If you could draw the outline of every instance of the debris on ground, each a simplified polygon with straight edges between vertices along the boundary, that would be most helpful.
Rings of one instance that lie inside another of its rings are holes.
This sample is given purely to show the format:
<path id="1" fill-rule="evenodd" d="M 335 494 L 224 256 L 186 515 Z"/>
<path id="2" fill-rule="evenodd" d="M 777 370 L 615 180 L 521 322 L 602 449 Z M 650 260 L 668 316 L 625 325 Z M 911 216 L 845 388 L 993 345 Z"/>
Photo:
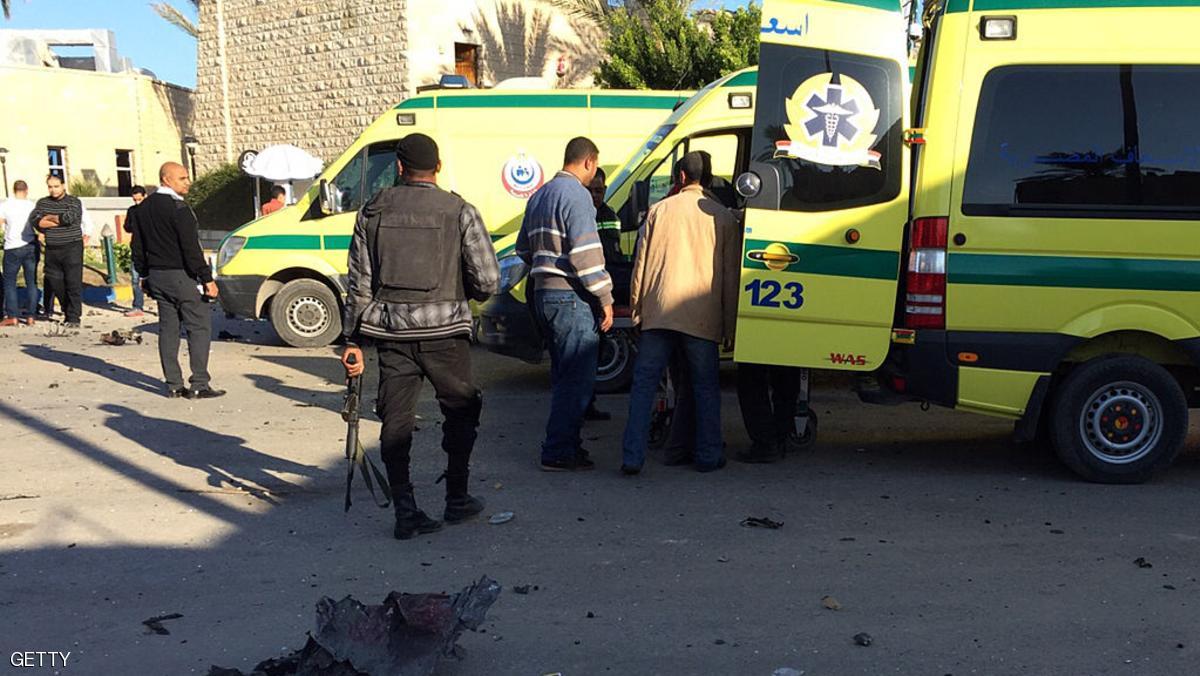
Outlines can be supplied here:
<path id="1" fill-rule="evenodd" d="M 764 517 L 748 517 L 741 522 L 742 527 L 756 528 L 775 529 L 783 528 L 784 523 L 780 522 Z"/>
<path id="2" fill-rule="evenodd" d="M 824 608 L 835 611 L 840 610 L 842 607 L 840 603 L 836 598 L 826 595 L 821 600 L 821 604 Z"/>
<path id="3" fill-rule="evenodd" d="M 1148 561 L 1143 557 L 1139 557 L 1134 560 L 1134 564 L 1143 569 L 1148 569 L 1153 567 L 1153 564 Z"/>
<path id="4" fill-rule="evenodd" d="M 505 512 L 500 512 L 493 515 L 489 518 L 489 523 L 493 525 L 498 525 L 506 523 L 513 520 L 515 518 L 515 514 L 510 511 L 503 511 Z"/>
<path id="5" fill-rule="evenodd" d="M 501 587 L 497 582 L 485 576 L 458 594 L 409 594 L 392 591 L 380 605 L 367 606 L 348 596 L 336 602 L 325 596 L 317 602 L 315 631 L 310 633 L 303 648 L 281 658 L 272 658 L 260 663 L 248 674 L 236 669 L 212 667 L 207 676 L 360 676 L 364 674 L 387 674 L 391 676 L 430 676 L 442 657 L 458 657 L 457 640 L 465 628 L 475 631 L 483 624 L 487 611 L 500 595 Z"/>
<path id="6" fill-rule="evenodd" d="M 873 641 L 872 636 L 864 632 L 855 635 L 853 638 L 855 644 L 862 647 L 867 647 L 871 645 Z"/>
<path id="7" fill-rule="evenodd" d="M 787 667 L 781 667 L 772 672 L 772 676 L 802 676 L 806 672 Z"/>
<path id="8" fill-rule="evenodd" d="M 241 335 L 232 333 L 226 330 L 221 330 L 218 334 L 217 339 L 224 341 L 235 341 L 240 340 L 243 338 Z"/>
<path id="9" fill-rule="evenodd" d="M 114 330 L 110 332 L 102 333 L 100 337 L 102 343 L 114 346 L 122 346 L 132 341 L 140 345 L 143 341 L 142 334 L 131 330 L 125 331 Z"/>
<path id="10" fill-rule="evenodd" d="M 40 498 L 40 495 L 32 494 L 5 494 L 0 496 L 0 502 L 13 500 L 36 499 Z"/>
<path id="11" fill-rule="evenodd" d="M 168 635 L 171 633 L 161 623 L 168 620 L 180 619 L 184 615 L 177 613 L 168 614 L 157 616 L 141 621 L 147 627 L 146 634 Z"/>
<path id="12" fill-rule="evenodd" d="M 517 585 L 512 588 L 514 593 L 521 595 L 527 595 L 530 591 L 530 585 Z"/>

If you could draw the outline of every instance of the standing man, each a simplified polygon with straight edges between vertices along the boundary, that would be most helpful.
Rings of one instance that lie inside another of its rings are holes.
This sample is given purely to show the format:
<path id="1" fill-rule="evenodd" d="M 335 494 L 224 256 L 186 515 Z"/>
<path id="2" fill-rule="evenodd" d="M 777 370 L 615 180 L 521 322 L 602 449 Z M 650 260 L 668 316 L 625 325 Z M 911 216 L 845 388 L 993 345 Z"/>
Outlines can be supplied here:
<path id="1" fill-rule="evenodd" d="M 285 207 L 286 205 L 286 190 L 281 186 L 275 185 L 271 191 L 271 199 L 261 207 L 261 215 L 266 216 Z"/>
<path id="2" fill-rule="evenodd" d="M 431 381 L 444 416 L 442 447 L 447 455 L 444 521 L 455 525 L 483 511 L 484 503 L 468 493 L 469 467 L 483 400 L 472 376 L 469 339 L 473 327 L 468 299 L 483 301 L 499 291 L 499 268 L 487 229 L 475 207 L 437 186 L 437 175 L 441 168 L 438 147 L 432 138 L 420 133 L 407 135 L 397 146 L 398 185 L 379 191 L 359 211 L 349 252 L 347 299 L 343 333 L 350 342 L 359 334 L 376 340 L 380 371 L 378 410 L 382 419 L 381 452 L 392 490 L 396 517 L 394 537 L 403 540 L 442 529 L 442 524 L 417 508 L 410 473 L 410 456 L 416 404 L 423 378 Z M 362 349 L 348 341 L 342 360 L 349 376 L 356 377 L 365 371 Z"/>
<path id="3" fill-rule="evenodd" d="M 133 304 L 132 309 L 126 312 L 123 316 L 133 318 L 144 316 L 144 292 L 141 286 L 141 278 L 135 266 L 131 266 L 131 282 L 133 297 Z M 128 208 L 125 220 L 122 228 L 132 236 L 135 232 L 135 223 L 136 209 L 146 197 L 146 189 L 140 185 L 134 185 L 131 190 L 131 199 L 135 203 Z"/>
<path id="4" fill-rule="evenodd" d="M 196 216 L 184 200 L 191 182 L 187 169 L 181 164 L 169 161 L 160 168 L 158 190 L 137 206 L 131 247 L 134 267 L 146 286 L 146 291 L 158 302 L 160 359 L 170 398 L 215 398 L 224 395 L 224 391 L 211 388 L 208 365 L 211 336 L 211 312 L 206 298 L 217 298 L 218 290 L 200 244 Z M 185 387 L 178 359 L 181 325 L 186 329 L 191 372 L 190 387 Z"/>
<path id="5" fill-rule="evenodd" d="M 14 326 L 20 321 L 32 327 L 37 306 L 36 270 L 38 263 L 38 244 L 30 217 L 35 205 L 27 198 L 28 186 L 24 180 L 16 180 L 13 185 L 13 195 L 0 206 L 0 223 L 4 228 L 3 279 L 5 315 L 0 326 Z M 17 276 L 24 271 L 25 289 L 25 299 L 18 298 Z"/>
<path id="6" fill-rule="evenodd" d="M 751 448 L 737 452 L 736 459 L 746 463 L 770 463 L 781 459 L 788 448 L 787 444 L 795 429 L 795 416 L 802 412 L 798 406 L 802 380 L 802 368 L 744 363 L 738 363 L 737 368 L 737 392 L 744 425 L 751 440 Z"/>
<path id="7" fill-rule="evenodd" d="M 594 465 L 581 445 L 580 430 L 594 391 L 599 345 L 599 332 L 607 332 L 613 324 L 613 284 L 605 268 L 604 253 L 596 222 L 596 209 L 588 189 L 598 169 L 599 148 L 589 139 L 580 136 L 567 143 L 563 169 L 529 200 L 516 246 L 516 252 L 531 269 L 534 290 L 533 309 L 542 334 L 546 338 L 551 358 L 552 402 L 541 452 L 541 466 L 544 471 L 568 471 L 592 469 Z"/>
<path id="8" fill-rule="evenodd" d="M 82 309 L 82 288 L 84 237 L 83 228 L 82 204 L 77 197 L 67 194 L 63 179 L 52 174 L 47 177 L 48 196 L 38 200 L 31 215 L 37 229 L 44 235 L 45 247 L 44 281 L 45 291 L 44 305 L 48 316 L 56 298 L 63 309 L 66 327 L 80 328 Z"/>
<path id="9" fill-rule="evenodd" d="M 651 208 L 637 249 L 631 291 L 632 319 L 641 332 L 630 398 L 630 410 L 623 443 L 623 473 L 637 475 L 645 461 L 654 392 L 674 350 L 682 351 L 690 380 L 696 420 L 695 466 L 704 473 L 724 467 L 720 422 L 719 343 L 731 346 L 735 328 L 740 250 L 737 220 L 733 213 L 705 195 L 701 182 L 705 164 L 699 152 L 690 152 L 681 159 L 678 166 L 682 188 L 678 195 L 664 199 Z"/>

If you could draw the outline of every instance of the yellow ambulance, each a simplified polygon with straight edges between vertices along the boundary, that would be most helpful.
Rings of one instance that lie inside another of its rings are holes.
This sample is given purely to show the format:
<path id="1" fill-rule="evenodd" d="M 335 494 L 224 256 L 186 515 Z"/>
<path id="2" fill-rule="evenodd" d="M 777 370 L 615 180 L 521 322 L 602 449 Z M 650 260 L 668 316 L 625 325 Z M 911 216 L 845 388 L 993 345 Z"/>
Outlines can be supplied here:
<path id="1" fill-rule="evenodd" d="M 458 193 L 477 207 L 495 237 L 518 229 L 527 198 L 561 166 L 563 149 L 571 137 L 587 135 L 601 148 L 601 162 L 612 168 L 629 155 L 645 137 L 646 130 L 655 128 L 690 96 L 690 92 L 577 90 L 518 91 L 514 90 L 439 90 L 412 97 L 378 117 L 295 204 L 244 226 L 224 238 L 217 256 L 217 279 L 224 311 L 243 318 L 268 318 L 281 339 L 291 346 L 312 347 L 332 343 L 341 332 L 341 299 L 344 293 L 348 246 L 357 209 L 379 189 L 392 185 L 396 178 L 394 149 L 397 141 L 408 133 L 422 132 L 438 140 L 443 162 L 439 184 Z"/>
<path id="2" fill-rule="evenodd" d="M 688 151 L 705 151 L 712 155 L 715 191 L 730 207 L 739 201 L 731 182 L 748 167 L 757 70 L 748 68 L 719 79 L 699 91 L 656 128 L 616 174 L 610 173 L 605 201 L 620 219 L 624 254 L 631 254 L 637 231 L 649 207 L 668 195 L 675 163 Z M 525 302 L 526 265 L 514 254 L 516 232 L 494 242 L 501 267 L 501 292 L 481 307 L 476 334 L 479 342 L 493 352 L 537 363 L 544 359 L 544 348 Z M 626 390 L 632 377 L 634 342 L 628 314 L 620 312 L 628 300 L 631 266 L 627 261 L 605 260 L 613 279 L 618 315 L 611 330 L 601 343 L 596 389 L 601 394 Z"/>
<path id="3" fill-rule="evenodd" d="M 1015 420 L 1020 439 L 1045 434 L 1067 466 L 1091 481 L 1141 483 L 1173 460 L 1183 444 L 1200 382 L 1200 129 L 1200 50 L 1195 49 L 1200 5 L 1196 0 L 928 0 L 911 109 L 902 92 L 906 28 L 898 0 L 766 0 L 750 169 L 736 184 L 748 201 L 736 357 L 737 361 L 874 372 L 881 386 L 868 400 L 917 400 Z"/>

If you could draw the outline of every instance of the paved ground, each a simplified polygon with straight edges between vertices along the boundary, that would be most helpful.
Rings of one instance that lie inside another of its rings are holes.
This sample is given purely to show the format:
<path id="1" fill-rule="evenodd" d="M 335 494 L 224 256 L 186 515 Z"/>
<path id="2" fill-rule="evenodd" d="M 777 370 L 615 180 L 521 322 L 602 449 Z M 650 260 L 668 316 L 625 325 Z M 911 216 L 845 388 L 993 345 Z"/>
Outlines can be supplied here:
<path id="1" fill-rule="evenodd" d="M 738 465 L 711 475 L 655 465 L 635 480 L 617 475 L 623 397 L 601 399 L 617 418 L 586 430 L 600 470 L 580 475 L 544 474 L 535 468 L 536 448 L 547 404 L 545 369 L 479 353 L 475 354 L 486 401 L 474 486 L 492 511 L 515 510 L 516 520 L 500 527 L 476 522 L 404 544 L 390 538 L 390 519 L 362 494 L 350 515 L 342 515 L 341 378 L 331 350 L 284 349 L 265 325 L 217 321 L 244 341 L 213 344 L 214 383 L 231 391 L 227 398 L 199 404 L 160 396 L 153 326 L 100 311 L 80 336 L 48 336 L 45 328 L 0 330 L 0 437 L 3 441 L 0 495 L 0 654 L 29 650 L 72 652 L 65 674 L 204 674 L 211 664 L 243 668 L 302 643 L 320 595 L 377 602 L 390 591 L 455 591 L 486 573 L 507 585 L 538 585 L 528 596 L 504 591 L 482 633 L 463 636 L 466 660 L 443 664 L 438 674 L 768 674 L 782 666 L 814 674 L 1193 674 L 1200 655 L 1200 525 L 1197 521 L 1200 457 L 1191 452 L 1157 482 L 1136 488 L 1082 484 L 1045 455 L 1009 444 L 1007 423 L 947 411 L 864 407 L 840 387 L 818 392 L 822 439 L 814 452 L 771 466 Z M 432 507 L 440 501 L 436 407 L 426 398 L 415 454 L 420 500 Z M 97 346 L 99 329 L 145 327 L 145 344 Z M 726 388 L 724 428 L 730 447 L 745 443 L 730 388 Z M 174 611 L 167 636 L 146 635 L 141 620 Z M 739 527 L 746 516 L 766 516 L 786 523 L 777 532 Z M 838 612 L 821 607 L 826 594 L 841 602 Z M 874 637 L 868 648 L 851 641 L 861 631 Z M 376 438 L 378 424 L 364 422 L 364 438 Z"/>

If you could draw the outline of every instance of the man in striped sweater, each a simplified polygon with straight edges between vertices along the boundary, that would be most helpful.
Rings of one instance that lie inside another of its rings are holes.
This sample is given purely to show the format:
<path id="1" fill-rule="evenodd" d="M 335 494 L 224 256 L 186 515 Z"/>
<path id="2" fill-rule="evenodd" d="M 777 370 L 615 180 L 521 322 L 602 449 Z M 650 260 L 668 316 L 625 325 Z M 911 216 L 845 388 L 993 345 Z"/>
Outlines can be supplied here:
<path id="1" fill-rule="evenodd" d="M 613 322 L 613 284 L 605 268 L 604 250 L 596 225 L 596 210 L 588 189 L 598 169 L 599 150 L 591 140 L 579 136 L 567 144 L 563 169 L 529 200 L 515 250 L 531 269 L 534 314 L 549 347 L 552 369 L 552 403 L 541 453 L 541 467 L 547 471 L 573 471 L 595 467 L 581 446 L 580 431 L 594 388 L 599 348 L 599 332 L 608 332 Z"/>
<path id="2" fill-rule="evenodd" d="M 48 196 L 37 201 L 31 218 L 45 238 L 44 267 L 45 306 L 48 315 L 55 298 L 63 309 L 67 327 L 80 327 L 82 311 L 82 289 L 84 237 L 82 204 L 78 198 L 67 194 L 63 179 L 53 174 L 47 177 Z"/>

